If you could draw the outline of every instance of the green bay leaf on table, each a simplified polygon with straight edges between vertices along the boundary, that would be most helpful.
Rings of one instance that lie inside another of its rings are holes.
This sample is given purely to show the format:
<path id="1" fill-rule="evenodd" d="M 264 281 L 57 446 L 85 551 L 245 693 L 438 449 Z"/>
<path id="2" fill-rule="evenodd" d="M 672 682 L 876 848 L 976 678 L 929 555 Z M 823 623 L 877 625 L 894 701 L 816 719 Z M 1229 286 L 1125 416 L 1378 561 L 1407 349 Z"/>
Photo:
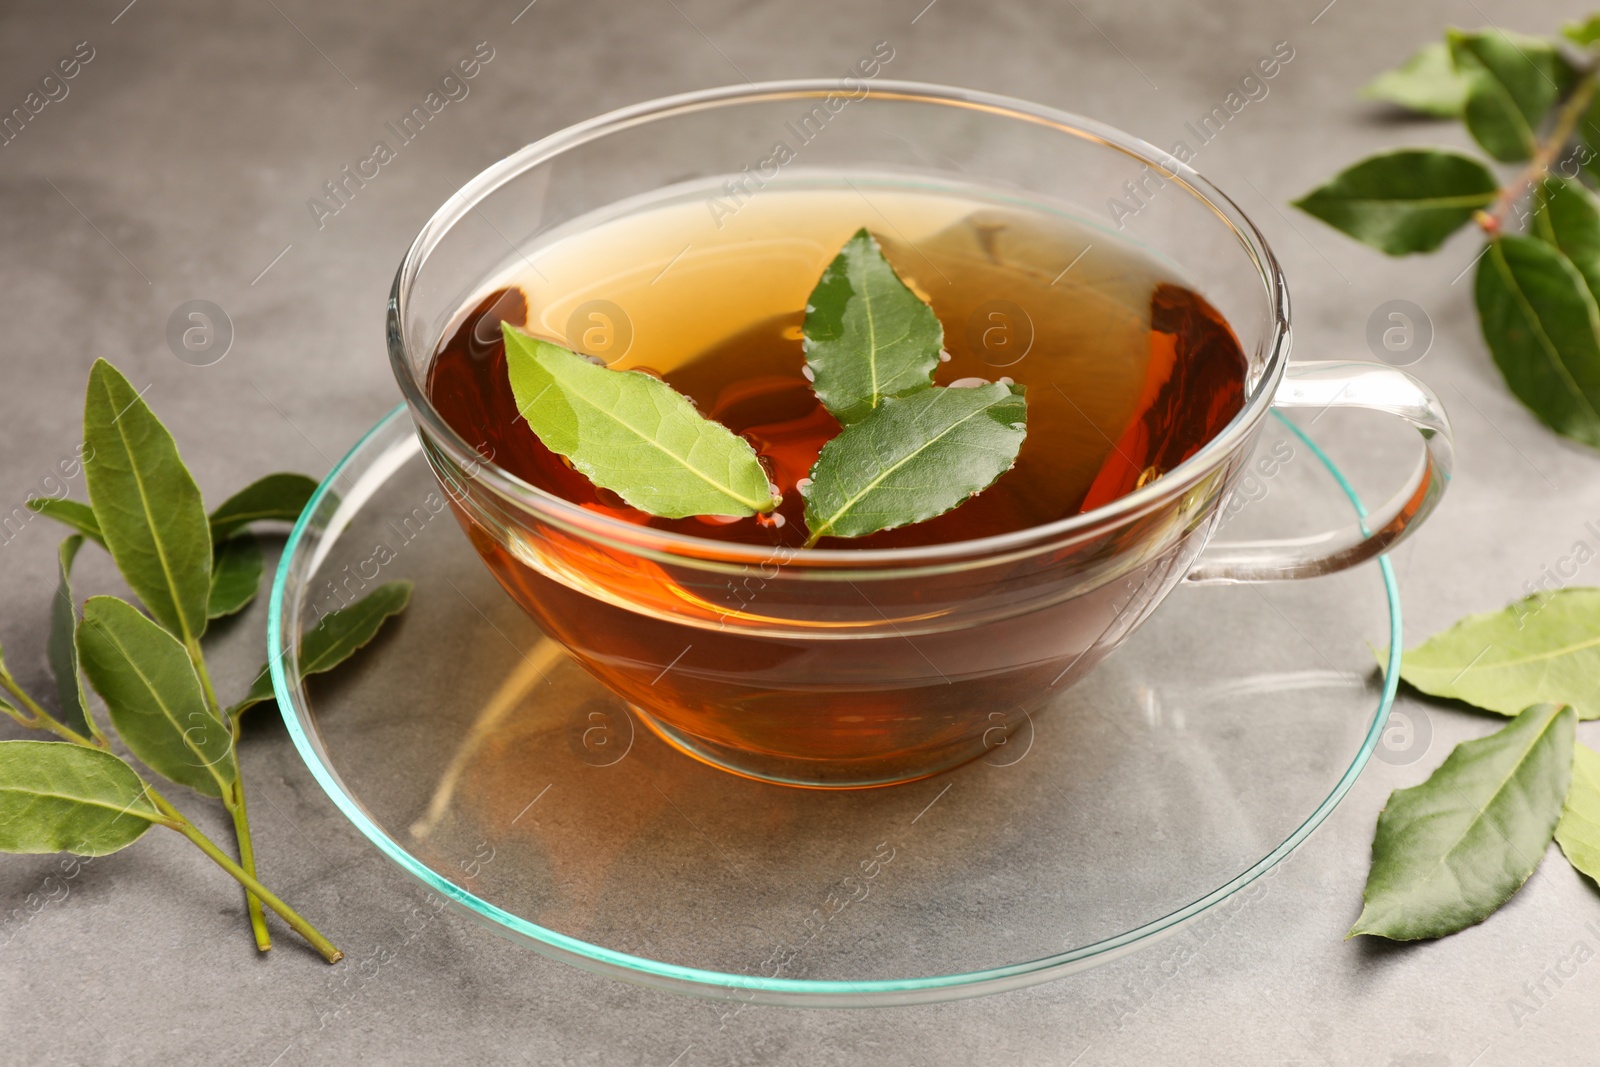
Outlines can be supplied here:
<path id="1" fill-rule="evenodd" d="M 1579 183 L 1551 176 L 1537 187 L 1534 204 L 1535 212 L 1529 231 L 1563 253 L 1583 277 L 1592 295 L 1600 302 L 1600 201 Z"/>
<path id="2" fill-rule="evenodd" d="M 300 667 L 302 677 L 331 670 L 347 660 L 376 636 L 387 620 L 407 608 L 414 584 L 408 580 L 397 580 L 383 584 L 355 603 L 322 616 L 317 626 L 303 634 L 301 642 Z M 263 664 L 246 696 L 228 710 L 229 718 L 259 703 L 275 698 L 269 667 Z"/>
<path id="3" fill-rule="evenodd" d="M 1433 696 L 1460 700 L 1486 710 L 1510 716 L 1535 703 L 1569 703 L 1581 719 L 1600 719 L 1600 589 L 1581 587 L 1535 594 L 1497 611 L 1470 615 L 1403 654 L 1399 676 L 1412 687 Z"/>
<path id="4" fill-rule="evenodd" d="M 86 601 L 77 634 L 78 653 L 86 676 L 105 702 L 111 720 L 123 742 L 148 767 L 167 778 L 211 797 L 222 796 L 236 778 L 230 730 L 211 713 L 192 662 L 178 640 L 126 602 L 111 596 L 95 596 Z"/>
<path id="5" fill-rule="evenodd" d="M 248 604 L 257 594 L 263 573 L 264 565 L 260 541 L 251 533 L 241 531 L 215 545 L 208 608 L 208 618 L 216 618 L 234 614 Z"/>
<path id="6" fill-rule="evenodd" d="M 907 287 L 884 256 L 876 240 L 864 227 L 853 236 L 826 268 L 810 296 L 803 326 L 805 356 L 817 398 L 846 427 L 868 415 L 888 397 L 899 396 L 931 385 L 943 342 L 943 328 L 932 309 Z"/>
<path id="7" fill-rule="evenodd" d="M 413 583 L 408 580 L 397 580 L 383 584 L 352 605 L 330 612 L 321 619 L 318 625 L 303 635 L 300 652 L 300 668 L 302 676 L 325 672 L 341 664 L 375 637 L 386 621 L 406 608 L 413 590 Z"/>
<path id="8" fill-rule="evenodd" d="M 1474 295 L 1484 338 L 1512 392 L 1545 424 L 1564 436 L 1600 449 L 1600 310 L 1581 273 L 1560 250 L 1537 238 L 1510 235 L 1496 238 L 1478 263 Z"/>
<path id="9" fill-rule="evenodd" d="M 1575 744 L 1571 780 L 1562 815 L 1555 833 L 1556 839 L 1570 863 L 1578 870 L 1600 884 L 1600 754 L 1582 744 Z"/>
<path id="10" fill-rule="evenodd" d="M 73 562 L 85 539 L 80 533 L 65 538 L 58 550 L 58 583 L 52 604 L 50 628 L 47 641 L 47 656 L 54 678 L 62 722 L 81 734 L 88 734 L 87 712 L 79 669 L 75 641 L 77 614 L 70 578 Z"/>
<path id="11" fill-rule="evenodd" d="M 261 703 L 275 699 L 275 692 L 268 664 L 264 664 L 258 672 L 245 696 L 225 710 L 226 717 L 231 721 L 243 712 Z"/>
<path id="12" fill-rule="evenodd" d="M 1526 709 L 1494 735 L 1457 745 L 1445 762 L 1421 785 L 1393 792 L 1379 817 L 1372 847 L 1372 864 L 1364 891 L 1365 907 L 1348 936 L 1373 935 L 1400 941 L 1446 936 L 1485 919 L 1514 894 L 1539 865 L 1560 818 L 1571 775 L 1576 717 L 1569 707 L 1541 703 Z"/>
<path id="13" fill-rule="evenodd" d="M 1439 41 L 1424 46 L 1414 53 L 1399 67 L 1381 74 L 1361 90 L 1361 97 L 1386 101 L 1414 111 L 1440 118 L 1460 117 L 1463 112 L 1469 89 L 1468 80 L 1456 72 L 1447 43 Z"/>
<path id="14" fill-rule="evenodd" d="M 30 510 L 75 529 L 89 539 L 105 548 L 105 543 L 97 520 L 91 507 L 80 502 L 68 499 L 32 498 L 26 502 Z"/>
<path id="15" fill-rule="evenodd" d="M 106 545 L 125 581 L 159 624 L 191 646 L 207 628 L 212 552 L 209 527 L 199 488 L 182 461 L 172 437 L 125 377 L 107 361 L 98 358 L 91 369 L 85 406 L 84 431 L 87 453 L 83 464 L 91 503 Z"/>
<path id="16" fill-rule="evenodd" d="M 1442 149 L 1403 149 L 1374 155 L 1355 164 L 1293 203 L 1300 209 L 1355 238 L 1393 256 L 1432 251 L 1495 199 L 1500 184 L 1483 164 L 1470 157 Z"/>
<path id="17" fill-rule="evenodd" d="M 264 476 L 234 494 L 210 513 L 209 520 L 213 542 L 221 542 L 252 523 L 262 521 L 295 522 L 318 487 L 317 481 L 305 475 L 287 472 L 279 472 Z"/>
<path id="18" fill-rule="evenodd" d="M 638 371 L 615 371 L 596 365 L 565 348 L 530 336 L 502 323 L 511 387 L 520 413 L 544 445 L 564 457 L 595 484 L 616 492 L 630 505 L 651 514 L 671 518 L 705 515 L 744 517 L 776 508 L 766 471 L 749 442 L 698 413 L 689 399 L 658 379 Z"/>
<path id="19" fill-rule="evenodd" d="M 0 851 L 15 853 L 51 853 L 64 851 L 87 856 L 105 855 L 122 849 L 164 818 L 145 794 L 143 783 L 132 767 L 110 752 L 69 743 L 17 740 L 0 742 Z"/>
<path id="20" fill-rule="evenodd" d="M 1538 148 L 1538 131 L 1545 117 L 1575 80 L 1576 73 L 1549 40 L 1496 30 L 1469 32 L 1454 30 L 1448 32 L 1449 51 L 1458 73 L 1468 82 L 1468 93 L 1463 115 L 1469 132 L 1484 150 L 1502 163 L 1529 160 Z"/>
<path id="21" fill-rule="evenodd" d="M 1012 466 L 1025 435 L 1026 407 L 1022 387 L 993 383 L 971 388 L 928 388 L 900 397 L 886 398 L 870 416 L 852 424 L 824 445 L 810 473 L 811 484 L 803 489 L 805 517 L 812 544 L 824 536 L 857 537 L 922 521 L 950 510 L 993 483 Z"/>

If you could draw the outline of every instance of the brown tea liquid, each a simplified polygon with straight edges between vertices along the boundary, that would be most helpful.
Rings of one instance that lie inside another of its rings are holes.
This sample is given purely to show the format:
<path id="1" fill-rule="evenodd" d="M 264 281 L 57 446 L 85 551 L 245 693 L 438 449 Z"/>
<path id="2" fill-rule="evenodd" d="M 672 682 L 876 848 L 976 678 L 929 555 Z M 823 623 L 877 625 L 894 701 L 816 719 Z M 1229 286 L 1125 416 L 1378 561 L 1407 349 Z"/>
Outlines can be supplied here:
<path id="1" fill-rule="evenodd" d="M 729 215 L 712 216 L 703 196 L 656 202 L 590 220 L 521 257 L 462 311 L 441 340 L 428 382 L 432 403 L 462 437 L 507 471 L 583 507 L 635 523 L 726 541 L 798 547 L 807 539 L 798 484 L 838 427 L 804 378 L 801 327 L 808 295 L 847 237 L 867 225 L 907 284 L 931 303 L 946 331 L 938 384 L 1007 377 L 1027 387 L 1027 434 L 1014 469 L 957 509 L 926 522 L 857 539 L 824 539 L 823 548 L 876 548 L 956 541 L 1021 530 L 1097 507 L 1163 475 L 1217 433 L 1242 407 L 1247 363 L 1232 333 L 1213 309 L 1142 252 L 1108 233 L 1053 214 L 985 199 L 857 180 L 854 185 L 768 186 Z M 772 781 L 839 788 L 886 784 L 926 775 L 980 756 L 1101 659 L 1193 562 L 1227 467 L 1126 525 L 1062 547 L 939 573 L 812 583 L 775 565 L 725 571 L 646 559 L 528 517 L 468 483 L 452 498 L 472 542 L 503 587 L 589 671 L 636 709 L 659 735 L 700 759 Z M 502 319 L 621 368 L 654 372 L 755 445 L 784 498 L 778 516 L 735 520 L 654 518 L 628 507 L 544 448 L 516 412 L 500 336 Z"/>
<path id="2" fill-rule="evenodd" d="M 826 538 L 821 548 L 883 548 L 968 540 L 1032 527 L 1103 505 L 1171 469 L 1213 437 L 1242 407 L 1247 363 L 1230 329 L 1210 306 L 1131 244 L 1063 217 L 944 193 L 867 186 L 764 189 L 732 215 L 714 219 L 702 199 L 679 200 L 626 214 L 551 243 L 463 313 L 440 345 L 429 379 L 430 398 L 445 420 L 495 464 L 558 496 L 631 522 L 722 540 L 795 547 L 806 541 L 798 484 L 839 425 L 817 401 L 805 376 L 801 331 L 807 296 L 844 241 L 863 224 L 876 235 L 901 278 L 933 307 L 944 327 L 946 354 L 935 384 L 1008 378 L 1027 387 L 1028 430 L 1014 469 L 961 507 L 929 521 L 856 539 Z M 784 499 L 777 518 L 669 520 L 641 513 L 592 483 L 543 446 L 516 412 L 498 324 L 502 319 L 622 369 L 649 370 L 695 401 L 700 411 L 752 441 Z"/>

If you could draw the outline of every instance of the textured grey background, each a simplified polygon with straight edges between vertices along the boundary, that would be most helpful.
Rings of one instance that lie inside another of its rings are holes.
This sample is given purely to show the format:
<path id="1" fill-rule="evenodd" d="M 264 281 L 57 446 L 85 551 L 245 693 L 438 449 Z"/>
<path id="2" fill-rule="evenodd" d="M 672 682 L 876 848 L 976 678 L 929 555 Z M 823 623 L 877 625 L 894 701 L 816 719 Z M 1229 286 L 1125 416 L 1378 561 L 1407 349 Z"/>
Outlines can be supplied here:
<path id="1" fill-rule="evenodd" d="M 1410 127 L 1353 98 L 1353 89 L 1448 23 L 1547 31 L 1577 10 L 1545 0 L 1336 0 L 1222 0 L 1201 5 L 1150 0 L 800 2 L 503 0 L 455 4 L 105 0 L 76 4 L 11 1 L 0 14 L 0 110 L 19 105 L 33 83 L 85 39 L 96 57 L 0 156 L 0 381 L 0 514 L 20 505 L 75 442 L 85 373 L 96 354 L 118 362 L 172 427 L 209 496 L 273 468 L 321 471 L 397 399 L 382 351 L 382 302 L 403 247 L 451 188 L 524 142 L 601 111 L 661 94 L 741 80 L 840 73 L 881 39 L 897 49 L 886 74 L 1006 92 L 1104 119 L 1167 146 L 1279 40 L 1292 42 L 1295 60 L 1196 160 L 1256 217 L 1282 257 L 1294 288 L 1301 358 L 1365 357 L 1365 319 L 1380 302 L 1402 296 L 1430 311 L 1439 336 L 1417 369 L 1453 408 L 1460 439 L 1460 476 L 1430 530 L 1396 554 L 1411 639 L 1520 594 L 1600 519 L 1600 461 L 1547 435 L 1505 393 L 1477 335 L 1466 282 L 1450 284 L 1476 251 L 1469 237 L 1424 260 L 1389 262 L 1282 206 L 1341 165 L 1386 144 L 1461 140 L 1453 127 Z M 410 938 L 402 922 L 425 898 L 334 812 L 275 723 L 249 737 L 244 750 L 267 880 L 335 935 L 354 960 L 394 955 L 380 968 L 330 970 L 285 933 L 269 959 L 254 958 L 234 887 L 168 833 L 86 867 L 61 899 L 30 916 L 23 904 L 58 867 L 52 856 L 0 860 L 0 1062 L 25 1064 L 429 1062 L 678 1064 L 862 1062 L 1261 1063 L 1445 1065 L 1589 1062 L 1600 962 L 1552 983 L 1520 1023 L 1508 1006 L 1580 941 L 1600 946 L 1600 896 L 1556 855 L 1493 921 L 1440 943 L 1402 948 L 1340 940 L 1358 910 L 1373 819 L 1390 789 L 1417 781 L 1456 741 L 1487 732 L 1483 719 L 1402 699 L 1401 708 L 1430 722 L 1432 748 L 1407 767 L 1374 761 L 1342 807 L 1261 893 L 1192 936 L 1181 963 L 1173 941 L 1091 972 L 1027 991 L 943 1006 L 849 1012 L 749 1008 L 720 1030 L 721 1005 L 639 989 L 547 961 L 448 912 Z M 471 88 L 319 232 L 304 204 L 481 40 L 496 54 Z M 0 546 L 0 639 L 24 681 L 40 687 L 56 531 L 39 519 Z M 164 341 L 168 313 L 195 297 L 223 305 L 238 333 L 228 357 L 205 369 L 179 362 Z M 242 676 L 258 658 L 265 610 L 258 604 L 221 652 L 221 675 Z M 107 587 L 105 565 L 86 552 L 83 584 Z M 1398 464 L 1356 456 L 1356 467 L 1392 475 Z"/>

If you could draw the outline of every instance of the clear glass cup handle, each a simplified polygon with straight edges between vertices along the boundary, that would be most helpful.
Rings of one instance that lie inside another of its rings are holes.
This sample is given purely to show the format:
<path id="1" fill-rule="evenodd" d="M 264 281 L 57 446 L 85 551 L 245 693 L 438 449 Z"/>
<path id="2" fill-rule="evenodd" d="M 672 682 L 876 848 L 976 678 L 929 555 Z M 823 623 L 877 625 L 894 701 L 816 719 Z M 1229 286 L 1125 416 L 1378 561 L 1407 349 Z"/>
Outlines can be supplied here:
<path id="1" fill-rule="evenodd" d="M 1365 561 L 1389 549 L 1413 531 L 1436 507 L 1449 481 L 1453 464 L 1453 438 L 1448 418 L 1435 394 L 1417 378 L 1392 367 L 1373 362 L 1290 362 L 1274 396 L 1275 408 L 1306 408 L 1353 407 L 1385 412 L 1405 420 L 1420 433 L 1424 446 L 1422 458 L 1404 488 L 1379 508 L 1371 509 L 1363 520 L 1342 528 L 1302 538 L 1259 541 L 1211 542 L 1185 580 L 1198 583 L 1241 583 L 1308 577 L 1341 570 Z"/>

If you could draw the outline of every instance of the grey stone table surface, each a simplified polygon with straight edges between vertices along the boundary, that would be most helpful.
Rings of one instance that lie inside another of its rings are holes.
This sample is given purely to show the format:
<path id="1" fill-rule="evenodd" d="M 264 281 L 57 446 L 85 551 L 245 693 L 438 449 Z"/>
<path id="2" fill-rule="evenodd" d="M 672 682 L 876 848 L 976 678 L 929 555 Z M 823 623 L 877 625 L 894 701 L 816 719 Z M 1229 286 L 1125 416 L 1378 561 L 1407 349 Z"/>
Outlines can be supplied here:
<path id="1" fill-rule="evenodd" d="M 91 54 L 67 88 L 0 149 L 0 371 L 0 512 L 10 515 L 74 449 L 85 373 L 101 354 L 123 366 L 174 430 L 208 494 L 280 467 L 321 472 L 398 399 L 383 355 L 381 314 L 394 267 L 411 236 L 452 189 L 503 154 L 569 123 L 645 98 L 738 80 L 839 74 L 880 40 L 893 43 L 892 76 L 974 86 L 1089 114 L 1167 146 L 1282 40 L 1295 58 L 1195 161 L 1257 219 L 1282 257 L 1296 295 L 1296 352 L 1303 358 L 1366 358 L 1366 318 L 1385 299 L 1408 298 L 1429 311 L 1438 336 L 1417 369 L 1453 408 L 1460 441 L 1459 477 L 1432 526 L 1394 555 L 1412 638 L 1511 599 L 1593 534 L 1584 522 L 1600 518 L 1600 460 L 1553 438 L 1508 396 L 1478 336 L 1467 284 L 1451 282 L 1475 253 L 1468 238 L 1425 260 L 1389 261 L 1286 209 L 1284 202 L 1359 155 L 1412 140 L 1462 142 L 1455 127 L 1411 127 L 1354 98 L 1354 89 L 1450 23 L 1546 32 L 1579 11 L 1547 0 L 1217 0 L 1204 4 L 1132 0 L 887 0 L 869 5 L 832 0 L 478 0 L 456 4 L 13 0 L 0 11 L 0 110 L 9 112 L 62 57 Z M 1158 950 L 1025 991 L 937 1006 L 849 1011 L 749 1008 L 736 1027 L 718 1029 L 719 1005 L 619 983 L 552 962 L 450 913 L 413 941 L 330 1023 L 338 978 L 288 937 L 264 960 L 242 934 L 237 893 L 174 835 L 159 834 L 83 870 L 47 908 L 15 912 L 58 866 L 53 856 L 0 859 L 0 1062 L 20 1064 L 580 1063 L 688 1065 L 735 1063 L 1260 1063 L 1445 1065 L 1596 1062 L 1591 1033 L 1600 963 L 1545 987 L 1532 1013 L 1510 1008 L 1578 943 L 1600 944 L 1600 896 L 1556 856 L 1493 921 L 1438 943 L 1401 948 L 1342 940 L 1359 907 L 1374 817 L 1391 789 L 1413 783 L 1457 741 L 1484 732 L 1482 719 L 1400 699 L 1431 725 L 1430 751 L 1417 763 L 1373 762 L 1341 806 L 1270 885 L 1179 966 Z M 275 723 L 247 738 L 243 751 L 270 879 L 360 956 L 383 943 L 423 894 L 335 812 Z M 41 685 L 56 533 L 42 519 L 7 530 L 0 552 L 0 642 L 26 682 Z M 457 102 L 320 227 L 306 204 L 481 41 L 495 57 Z M 200 368 L 176 359 L 165 338 L 169 313 L 191 298 L 226 308 L 236 334 L 226 359 Z M 222 652 L 221 671 L 248 672 L 258 657 L 266 610 L 258 603 Z"/>

